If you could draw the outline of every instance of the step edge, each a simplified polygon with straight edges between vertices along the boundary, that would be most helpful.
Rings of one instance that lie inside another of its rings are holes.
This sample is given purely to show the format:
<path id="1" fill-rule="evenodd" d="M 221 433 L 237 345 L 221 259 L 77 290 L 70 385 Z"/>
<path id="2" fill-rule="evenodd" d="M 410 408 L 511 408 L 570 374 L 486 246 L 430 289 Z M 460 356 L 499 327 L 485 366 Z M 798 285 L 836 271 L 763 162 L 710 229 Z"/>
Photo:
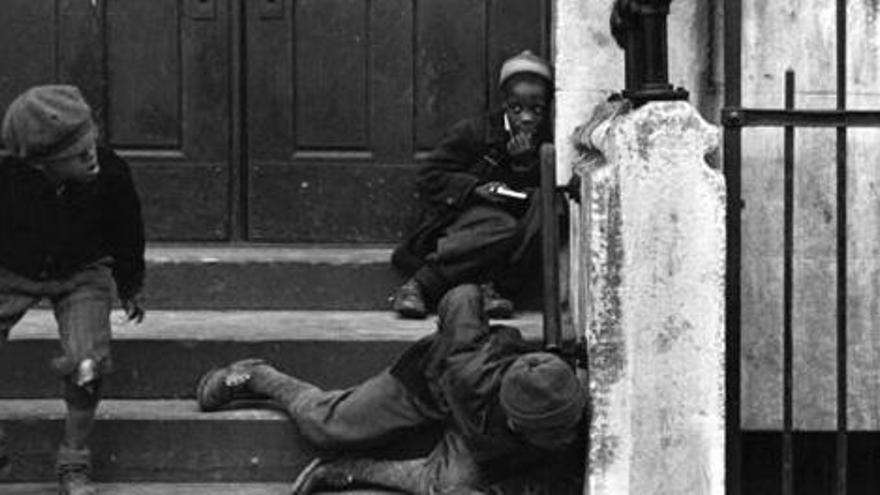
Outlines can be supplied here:
<path id="1" fill-rule="evenodd" d="M 264 245 L 217 245 L 165 245 L 149 243 L 146 248 L 145 257 L 148 264 L 254 264 L 297 263 L 342 265 L 353 264 L 386 264 L 391 271 L 390 258 L 393 248 L 376 246 L 350 246 L 298 245 L 294 246 Z"/>
<path id="2" fill-rule="evenodd" d="M 111 318 L 115 340 L 222 341 L 239 342 L 296 341 L 415 341 L 435 331 L 437 327 L 436 318 L 420 320 L 404 320 L 387 311 L 279 310 L 149 310 L 143 324 L 120 323 L 124 316 L 117 310 Z M 32 309 L 11 331 L 10 342 L 37 340 L 57 340 L 57 332 L 52 311 L 47 309 Z M 542 315 L 538 312 L 523 312 L 516 319 L 491 321 L 520 328 L 526 338 L 532 339 L 540 337 Z M 259 327 L 253 323 L 260 321 Z"/>
<path id="3" fill-rule="evenodd" d="M 245 407 L 238 409 L 213 412 L 203 412 L 199 410 L 195 400 L 187 399 L 105 399 L 100 402 L 96 417 L 98 422 L 117 421 L 272 421 L 285 422 L 290 420 L 283 411 L 271 408 Z M 0 399 L 0 420 L 5 422 L 26 421 L 52 421 L 63 420 L 66 416 L 66 406 L 62 399 Z"/>

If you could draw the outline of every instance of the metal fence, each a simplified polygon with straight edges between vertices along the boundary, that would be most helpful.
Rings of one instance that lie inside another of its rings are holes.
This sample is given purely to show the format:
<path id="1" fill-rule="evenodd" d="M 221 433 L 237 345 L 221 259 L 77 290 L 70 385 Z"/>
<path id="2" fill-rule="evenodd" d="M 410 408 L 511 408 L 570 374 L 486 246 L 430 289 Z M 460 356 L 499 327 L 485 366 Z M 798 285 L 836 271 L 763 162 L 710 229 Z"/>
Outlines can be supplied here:
<path id="1" fill-rule="evenodd" d="M 847 110 L 847 0 L 836 0 L 836 108 L 825 110 L 799 110 L 795 108 L 795 74 L 790 69 L 785 75 L 785 104 L 783 109 L 741 108 L 742 46 L 742 0 L 725 0 L 724 5 L 724 51 L 725 107 L 722 113 L 724 129 L 724 168 L 728 188 L 727 337 L 726 375 L 727 397 L 727 494 L 754 493 L 754 486 L 772 487 L 775 493 L 786 495 L 808 493 L 879 493 L 880 489 L 874 474 L 868 482 L 861 472 L 857 478 L 849 468 L 853 447 L 850 443 L 853 434 L 847 424 L 847 129 L 851 127 L 880 127 L 880 111 Z M 747 127 L 775 127 L 784 129 L 783 278 L 783 419 L 781 432 L 771 432 L 772 443 L 778 434 L 781 443 L 768 457 L 768 464 L 778 472 L 757 474 L 743 470 L 743 456 L 756 455 L 756 441 L 745 442 L 745 433 L 741 426 L 741 296 L 740 275 L 742 271 L 742 130 Z M 792 291 L 794 244 L 794 204 L 795 130 L 804 127 L 836 128 L 836 295 L 836 429 L 833 440 L 811 446 L 797 438 L 792 422 L 792 349 Z M 825 488 L 796 485 L 805 473 L 798 471 L 811 464 L 797 462 L 799 448 L 809 448 L 826 456 L 828 446 L 833 450 L 833 468 L 827 473 L 832 479 Z M 863 442 L 858 450 L 860 458 L 869 449 L 871 459 L 880 460 L 879 442 Z M 774 480 L 753 480 L 750 476 L 777 476 Z"/>

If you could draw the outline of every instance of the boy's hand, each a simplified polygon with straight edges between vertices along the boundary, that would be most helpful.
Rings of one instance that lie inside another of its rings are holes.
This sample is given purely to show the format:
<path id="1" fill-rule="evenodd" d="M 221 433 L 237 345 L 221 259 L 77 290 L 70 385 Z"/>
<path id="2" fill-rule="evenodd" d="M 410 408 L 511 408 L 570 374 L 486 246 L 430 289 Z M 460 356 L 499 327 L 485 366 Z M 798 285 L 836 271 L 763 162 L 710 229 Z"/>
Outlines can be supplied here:
<path id="1" fill-rule="evenodd" d="M 535 151 L 533 143 L 533 136 L 531 133 L 521 132 L 512 136 L 507 145 L 508 152 L 511 156 L 516 157 Z"/>
<path id="2" fill-rule="evenodd" d="M 498 181 L 492 181 L 477 186 L 474 188 L 473 193 L 476 197 L 492 203 L 504 203 L 507 199 L 496 194 L 495 191 L 497 188 L 506 185 L 502 182 Z"/>
<path id="3" fill-rule="evenodd" d="M 137 325 L 143 321 L 145 314 L 145 309 L 144 309 L 139 295 L 135 295 L 127 299 L 122 300 L 122 307 L 126 314 L 129 321 L 134 321 Z"/>

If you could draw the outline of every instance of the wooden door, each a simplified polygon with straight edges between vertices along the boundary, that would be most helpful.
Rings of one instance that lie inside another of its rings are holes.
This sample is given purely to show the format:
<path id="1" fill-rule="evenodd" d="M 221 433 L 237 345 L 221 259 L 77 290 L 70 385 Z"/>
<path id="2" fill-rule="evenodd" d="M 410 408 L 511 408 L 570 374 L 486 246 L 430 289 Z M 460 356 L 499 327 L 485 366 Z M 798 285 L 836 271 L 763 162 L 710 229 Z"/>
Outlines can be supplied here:
<path id="1" fill-rule="evenodd" d="M 395 242 L 413 227 L 418 215 L 416 193 L 413 187 L 414 172 L 421 153 L 433 147 L 447 126 L 460 118 L 483 113 L 496 98 L 497 71 L 503 59 L 524 49 L 548 55 L 550 2 L 540 0 L 257 0 L 246 2 L 246 52 L 247 230 L 251 240 L 299 242 Z"/>
<path id="2" fill-rule="evenodd" d="M 14 96 L 31 85 L 61 82 L 79 85 L 94 108 L 106 140 L 131 162 L 142 200 L 149 239 L 177 241 L 236 240 L 295 242 L 397 242 L 417 221 L 417 197 L 412 184 L 418 157 L 436 143 L 444 129 L 457 119 L 484 112 L 497 97 L 496 75 L 502 59 L 524 49 L 549 54 L 549 0 L 4 0 L 0 29 L 0 102 L 4 109 Z"/>
<path id="3" fill-rule="evenodd" d="M 230 237 L 230 12 L 228 0 L 4 0 L 0 29 L 0 105 L 4 108 L 21 91 L 35 84 L 68 83 L 79 86 L 94 109 L 106 141 L 130 161 L 141 196 L 148 236 L 152 240 L 222 240 Z"/>

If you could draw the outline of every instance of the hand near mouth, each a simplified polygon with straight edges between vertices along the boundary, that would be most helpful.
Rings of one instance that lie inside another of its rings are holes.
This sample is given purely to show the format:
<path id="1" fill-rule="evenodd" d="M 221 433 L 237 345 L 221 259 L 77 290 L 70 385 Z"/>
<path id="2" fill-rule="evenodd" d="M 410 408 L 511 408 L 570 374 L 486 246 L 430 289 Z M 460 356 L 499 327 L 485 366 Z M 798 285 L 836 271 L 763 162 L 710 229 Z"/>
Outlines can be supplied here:
<path id="1" fill-rule="evenodd" d="M 531 132 L 521 131 L 512 136 L 507 145 L 507 149 L 509 154 L 514 157 L 523 155 L 528 153 L 534 151 L 533 138 L 533 133 Z"/>

